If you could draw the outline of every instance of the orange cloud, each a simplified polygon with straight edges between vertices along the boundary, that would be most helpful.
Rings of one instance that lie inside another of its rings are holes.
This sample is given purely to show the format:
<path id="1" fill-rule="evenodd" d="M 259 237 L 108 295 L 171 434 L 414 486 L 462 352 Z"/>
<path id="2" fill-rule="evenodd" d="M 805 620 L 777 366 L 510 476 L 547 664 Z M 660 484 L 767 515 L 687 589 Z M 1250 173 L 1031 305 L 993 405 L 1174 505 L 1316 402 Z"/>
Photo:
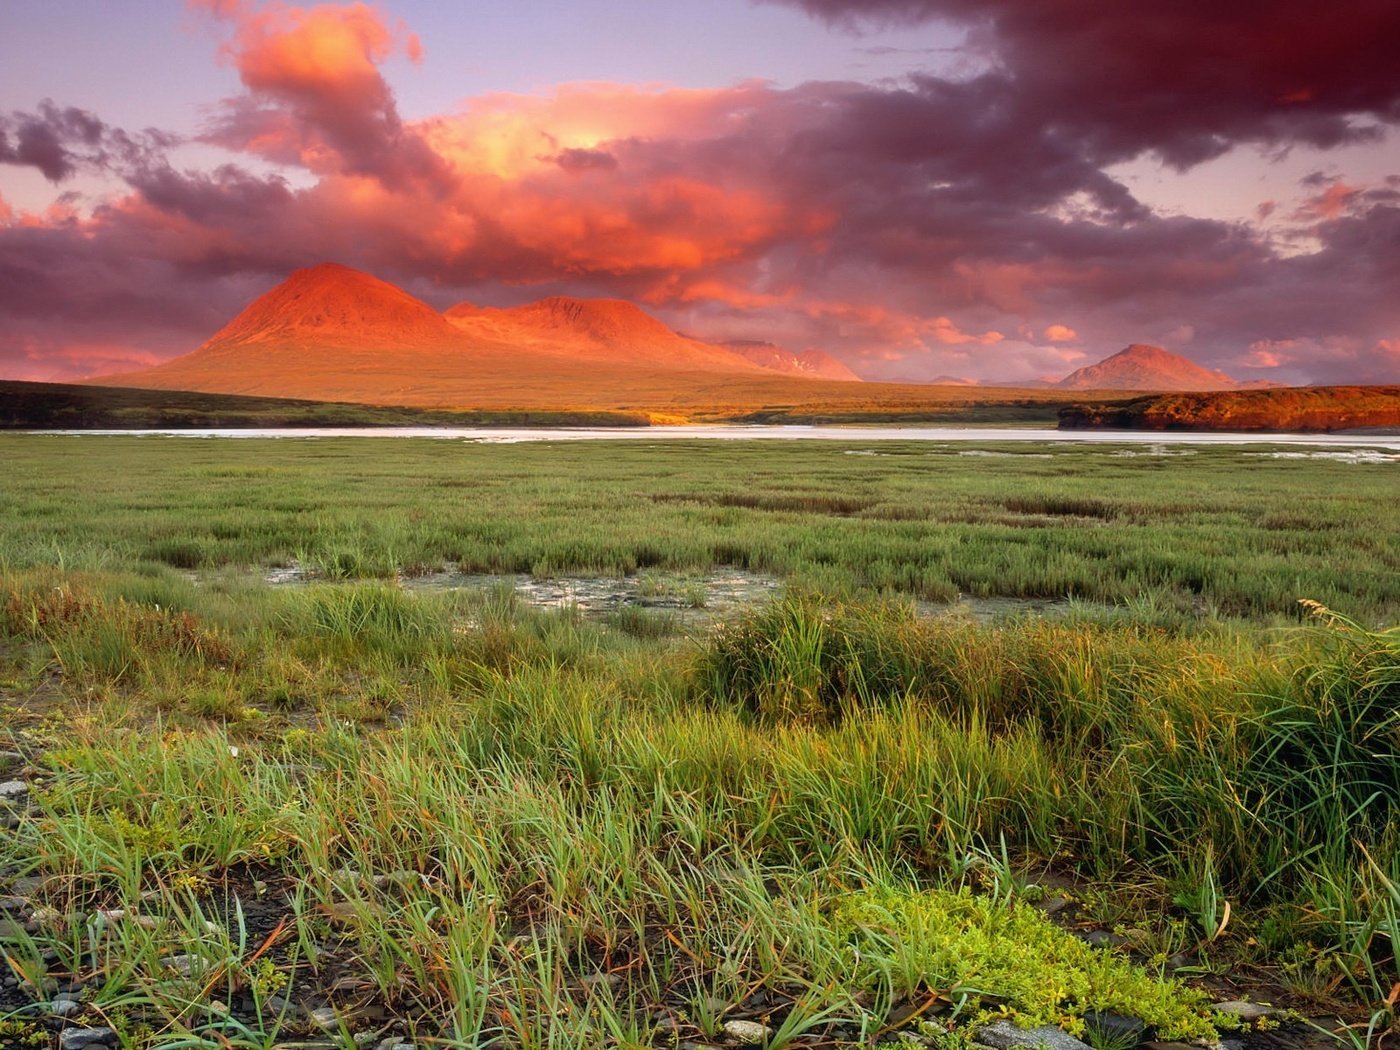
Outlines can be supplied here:
<path id="1" fill-rule="evenodd" d="M 1045 339 L 1052 343 L 1073 342 L 1078 340 L 1078 334 L 1073 328 L 1060 324 L 1052 324 L 1045 328 L 1043 334 Z"/>
<path id="2" fill-rule="evenodd" d="M 1334 220 L 1341 216 L 1356 201 L 1361 189 L 1338 181 L 1328 186 L 1324 191 L 1307 199 L 1293 212 L 1293 218 L 1298 221 L 1315 222 Z"/>
<path id="3" fill-rule="evenodd" d="M 442 175 L 442 161 L 400 119 L 393 93 L 378 67 L 399 50 L 414 62 L 422 58 L 422 42 L 401 24 L 391 29 L 378 11 L 364 3 L 296 8 L 274 1 L 262 5 L 199 0 L 194 5 L 232 23 L 235 32 L 219 54 L 236 68 L 249 96 L 225 102 L 205 138 L 228 148 L 256 153 L 282 163 L 297 164 L 317 173 L 371 174 L 395 185 Z"/>

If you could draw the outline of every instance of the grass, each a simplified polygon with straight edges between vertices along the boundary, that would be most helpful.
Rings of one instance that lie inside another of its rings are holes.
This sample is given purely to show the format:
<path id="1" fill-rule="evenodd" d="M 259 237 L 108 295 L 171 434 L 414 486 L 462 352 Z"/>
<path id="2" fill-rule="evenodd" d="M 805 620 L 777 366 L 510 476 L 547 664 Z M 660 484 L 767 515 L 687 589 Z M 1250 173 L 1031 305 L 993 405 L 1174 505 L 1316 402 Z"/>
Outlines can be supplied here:
<path id="1" fill-rule="evenodd" d="M 0 429 L 89 429 L 416 426 L 420 427 L 607 426 L 648 426 L 648 414 L 607 409 L 457 410 L 438 408 L 412 408 L 283 398 L 0 380 Z"/>
<path id="2" fill-rule="evenodd" d="M 1391 467 L 1252 460 L 1221 450 L 1182 460 L 1116 457 L 1111 449 L 987 460 L 899 444 L 867 458 L 828 448 L 473 446 L 383 442 L 372 461 L 344 443 L 186 443 L 13 438 L 0 527 L 0 684 L 12 743 L 35 760 L 33 809 L 0 845 L 0 879 L 37 877 L 35 925 L 4 941 L 9 968 L 36 999 L 79 981 L 85 1020 L 113 1024 L 128 1047 L 249 1047 L 386 1032 L 438 1046 L 621 1047 L 719 1043 L 726 1020 L 767 1025 L 769 1047 L 867 1045 L 909 1032 L 952 1048 L 992 1017 L 1059 1025 L 1100 1043 L 1096 1012 L 1131 1014 L 1164 1039 L 1210 1038 L 1231 1024 L 1186 977 L 1239 981 L 1312 1012 L 1337 1011 L 1374 1043 L 1393 1025 L 1400 914 L 1400 646 L 1383 560 L 1394 551 Z M 689 592 L 686 574 L 748 559 L 789 577 L 784 598 L 698 632 L 666 612 L 534 612 L 509 591 L 409 591 L 390 572 L 467 557 L 443 538 L 489 543 L 503 562 L 553 546 L 549 566 L 620 570 L 650 543 L 648 593 Z M 1108 524 L 1122 561 L 1098 558 L 1107 606 L 1072 601 L 1059 616 L 985 622 L 918 615 L 919 575 L 874 587 L 872 573 L 956 535 L 969 572 L 991 572 L 1005 535 L 1034 536 L 1023 579 L 1044 594 Z M 374 571 L 275 588 L 239 568 L 353 542 Z M 1196 562 L 1198 588 L 1137 587 L 1131 569 L 1157 542 Z M 146 546 L 177 526 L 201 551 L 193 577 Z M 1329 587 L 1336 606 L 1286 607 L 1274 597 L 1302 581 Z M 1072 929 L 1113 929 L 1123 949 L 1089 948 Z M 13 1007 L 0 1022 L 31 1039 L 33 1014 Z M 1287 571 L 1270 572 L 1278 535 L 1291 536 Z M 1057 895 L 1074 901 L 1052 924 L 1037 906 Z M 1033 522 L 1003 533 L 1005 515 Z"/>
<path id="3" fill-rule="evenodd" d="M 55 565 L 84 570 L 137 565 L 200 571 L 299 563 L 332 577 L 383 578 L 448 565 L 467 571 L 561 575 L 687 574 L 728 566 L 771 573 L 832 593 L 885 593 L 945 602 L 960 594 L 1152 604 L 1163 612 L 1297 619 L 1297 598 L 1312 598 L 1365 623 L 1395 622 L 1400 606 L 1400 475 L 1391 464 L 1274 460 L 1256 450 L 1199 448 L 1184 456 L 1155 456 L 1143 449 L 1057 448 L 1043 458 L 1014 449 L 989 458 L 966 446 L 890 443 L 846 448 L 823 442 L 793 444 L 777 455 L 766 443 L 640 443 L 600 450 L 587 443 L 513 445 L 365 440 L 194 442 L 187 439 L 101 439 L 12 435 L 0 444 L 7 470 L 0 492 L 0 550 L 11 567 Z"/>

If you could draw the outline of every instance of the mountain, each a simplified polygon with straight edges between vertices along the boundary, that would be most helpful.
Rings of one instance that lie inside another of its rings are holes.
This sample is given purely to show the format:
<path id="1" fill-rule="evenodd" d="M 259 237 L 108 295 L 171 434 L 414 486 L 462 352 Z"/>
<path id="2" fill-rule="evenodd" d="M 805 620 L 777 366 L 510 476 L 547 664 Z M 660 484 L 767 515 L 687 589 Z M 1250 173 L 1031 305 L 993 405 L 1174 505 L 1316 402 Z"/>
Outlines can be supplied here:
<path id="1" fill-rule="evenodd" d="M 1202 367 L 1188 359 L 1151 345 L 1133 344 L 1098 363 L 1077 370 L 1056 384 L 1061 389 L 1082 390 L 1200 391 L 1237 389 L 1245 385 L 1224 373 Z"/>
<path id="2" fill-rule="evenodd" d="M 632 303 L 619 300 L 596 299 L 590 300 L 557 296 L 510 309 L 484 308 L 463 302 L 447 310 L 446 319 L 461 333 L 472 340 L 509 343 L 520 351 L 570 359 L 645 368 L 651 370 L 694 370 L 746 373 L 758 372 L 757 366 L 729 350 L 680 335 Z"/>
<path id="3" fill-rule="evenodd" d="M 151 368 L 94 380 L 112 386 L 338 400 L 361 400 L 368 373 L 381 372 L 390 385 L 384 393 L 401 393 L 411 387 L 410 376 L 422 370 L 424 362 L 448 360 L 460 351 L 460 339 L 454 327 L 433 308 L 387 282 L 340 264 L 325 263 L 294 272 L 288 279 L 255 300 L 195 351 Z"/>
<path id="4" fill-rule="evenodd" d="M 373 347 L 383 349 L 411 349 L 444 348 L 454 342 L 455 330 L 436 310 L 393 285 L 365 273 L 334 263 L 326 263 L 295 271 L 288 279 L 251 303 L 195 353 L 238 346 L 292 342 L 327 342 L 348 347 Z"/>
<path id="5" fill-rule="evenodd" d="M 84 381 L 89 386 L 504 413 L 610 411 L 662 422 L 693 418 L 801 421 L 936 418 L 982 412 L 985 405 L 1013 405 L 1016 411 L 1044 419 L 1066 395 L 946 388 L 837 380 L 825 355 L 791 355 L 812 371 L 778 371 L 728 349 L 681 335 L 629 302 L 555 297 L 508 310 L 458 304 L 445 314 L 388 283 L 348 267 L 328 263 L 298 271 L 255 300 L 196 350 L 153 368 Z"/>
<path id="6" fill-rule="evenodd" d="M 862 379 L 840 361 L 823 351 L 811 350 L 796 353 L 766 341 L 746 340 L 729 340 L 718 344 L 760 366 L 781 373 L 812 378 L 822 378 L 837 381 L 858 382 Z"/>

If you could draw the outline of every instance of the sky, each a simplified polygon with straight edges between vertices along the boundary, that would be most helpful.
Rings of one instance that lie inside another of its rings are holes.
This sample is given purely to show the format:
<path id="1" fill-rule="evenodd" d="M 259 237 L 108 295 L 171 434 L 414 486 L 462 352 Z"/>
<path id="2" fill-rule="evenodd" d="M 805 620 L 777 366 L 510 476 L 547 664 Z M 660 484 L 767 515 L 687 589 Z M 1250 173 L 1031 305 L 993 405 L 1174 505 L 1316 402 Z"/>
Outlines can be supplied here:
<path id="1" fill-rule="evenodd" d="M 1400 382 L 1400 7 L 1392 0 L 1156 0 L 546 0 L 300 4 L 276 0 L 0 0 L 0 377 L 58 381 L 139 368 L 194 349 L 249 301 L 299 268 L 330 259 L 369 271 L 443 308 L 463 300 L 504 307 L 555 294 L 633 299 L 686 335 L 826 350 L 870 379 L 1018 381 L 1057 377 L 1135 342 L 1156 344 L 1243 379 L 1289 383 Z"/>

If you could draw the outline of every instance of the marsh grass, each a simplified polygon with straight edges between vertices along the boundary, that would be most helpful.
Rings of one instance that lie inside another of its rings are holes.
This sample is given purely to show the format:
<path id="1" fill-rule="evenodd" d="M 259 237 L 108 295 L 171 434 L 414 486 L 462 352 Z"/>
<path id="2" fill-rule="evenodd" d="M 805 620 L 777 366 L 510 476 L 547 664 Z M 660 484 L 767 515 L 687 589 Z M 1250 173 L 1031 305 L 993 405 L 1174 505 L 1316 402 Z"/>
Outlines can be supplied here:
<path id="1" fill-rule="evenodd" d="M 918 442 L 846 447 L 824 442 L 790 442 L 777 457 L 764 443 L 619 443 L 602 450 L 586 442 L 483 446 L 458 442 L 384 440 L 366 457 L 363 440 L 199 442 L 153 438 L 87 439 L 15 435 L 0 437 L 6 477 L 0 483 L 0 551 L 10 568 L 53 565 L 90 572 L 144 562 L 208 575 L 221 568 L 300 564 L 325 578 L 384 579 L 452 565 L 466 572 L 566 575 L 705 572 L 724 566 L 771 573 L 828 593 L 880 593 L 943 601 L 964 595 L 1093 600 L 1117 605 L 1150 600 L 1173 614 L 1296 618 L 1297 598 L 1310 597 L 1366 624 L 1393 621 L 1400 609 L 1400 473 L 1393 464 L 1280 461 L 1248 455 L 1252 449 L 1200 448 L 1181 456 L 1121 455 L 1112 447 L 1056 448 L 1045 456 L 966 457 L 967 447 Z"/>
<path id="2" fill-rule="evenodd" d="M 274 707 L 214 729 L 185 707 L 163 731 L 72 728 L 69 744 L 51 749 L 41 816 L 0 852 L 0 862 L 51 876 L 48 898 L 66 921 L 34 944 L 61 956 L 41 972 L 100 974 L 99 1000 L 172 1031 L 256 1024 L 264 1037 L 284 1023 L 261 1005 L 219 1022 L 182 1007 L 158 962 L 205 922 L 232 930 L 210 887 L 245 895 L 253 878 L 270 886 L 292 932 L 280 950 L 251 959 L 256 943 L 210 949 L 231 1001 L 245 1002 L 259 961 L 303 982 L 327 973 L 463 1046 L 489 1031 L 525 1045 L 643 1044 L 658 1037 L 655 1005 L 670 1003 L 676 1024 L 703 1029 L 709 1002 L 751 1015 L 753 988 L 767 989 L 768 1015 L 790 1035 L 810 1027 L 866 1039 L 911 1000 L 967 1022 L 996 1013 L 1078 1027 L 1086 1008 L 1134 1009 L 1170 1034 L 1203 1034 L 1211 1016 L 1188 992 L 1051 938 L 1042 962 L 965 981 L 947 960 L 967 957 L 965 908 L 977 910 L 987 953 L 1031 952 L 1025 872 L 1050 863 L 1092 884 L 1157 877 L 1162 907 L 1180 909 L 1202 950 L 1243 951 L 1270 924 L 1277 958 L 1305 943 L 1334 962 L 1319 992 L 1381 1003 L 1394 980 L 1398 906 L 1393 795 L 1371 791 L 1337 762 L 1354 763 L 1371 779 L 1389 774 L 1386 707 L 1398 665 L 1396 637 L 1326 617 L 1263 648 L 1238 629 L 1167 631 L 1130 622 L 1014 620 L 995 625 L 917 618 L 906 604 L 825 603 L 798 595 L 688 642 L 587 623 L 569 612 L 529 613 L 504 591 L 475 603 L 363 583 L 266 593 L 268 622 L 244 621 L 246 637 L 180 612 L 240 654 L 240 683 L 288 675 L 288 657 L 253 642 L 281 636 L 324 697 L 354 686 L 357 707 L 327 702 L 324 721 L 288 727 Z M 118 671 L 90 662 L 74 679 L 107 695 L 111 722 L 129 721 L 144 688 L 129 666 L 160 681 L 200 671 L 203 649 L 166 645 L 119 601 L 77 587 L 59 592 L 10 577 L 9 637 L 70 652 L 66 630 L 88 637 L 94 616 L 132 632 L 139 657 Z M 375 681 L 393 686 L 398 729 L 361 730 L 388 714 L 365 695 Z M 92 941 L 92 915 L 150 913 L 157 928 L 127 924 Z M 991 894 L 962 903 L 937 894 L 963 886 Z M 965 915 L 943 932 L 931 916 Z"/>
<path id="3" fill-rule="evenodd" d="M 1030 461 L 993 480 L 918 447 L 882 474 L 860 459 L 793 450 L 793 480 L 740 450 L 664 460 L 673 482 L 636 451 L 417 450 L 415 484 L 397 481 L 398 464 L 352 465 L 336 443 L 267 451 L 266 462 L 205 445 L 180 464 L 160 445 L 129 444 L 133 472 L 107 515 L 11 487 L 0 529 L 0 684 L 18 747 L 43 751 L 35 814 L 0 844 L 0 869 L 43 878 L 41 926 L 4 944 L 11 968 L 38 996 L 75 977 L 88 985 L 87 1017 L 111 1020 L 129 1046 L 263 1047 L 313 1037 L 300 1006 L 334 1005 L 343 1045 L 374 1004 L 441 1046 L 639 1046 L 715 1039 L 725 1019 L 761 1018 L 780 1047 L 811 1038 L 856 1045 L 906 1029 L 942 1033 L 997 1015 L 1080 1028 L 1088 1011 L 1108 1008 L 1152 1020 L 1161 1038 L 1205 1036 L 1221 1020 L 1169 973 L 1168 959 L 1185 953 L 1199 974 L 1236 964 L 1277 973 L 1308 1004 L 1352 1003 L 1369 1040 L 1392 1028 L 1400 924 L 1399 633 L 1370 626 L 1395 600 L 1383 575 L 1357 568 L 1394 544 L 1370 490 L 1339 485 L 1306 512 L 1312 476 L 1274 474 L 1207 509 L 1187 498 L 1231 467 L 1225 457 L 1143 494 L 1144 472 L 1081 456 Z M 603 620 L 529 609 L 509 587 L 473 593 L 411 591 L 396 577 L 436 557 L 489 566 L 602 564 L 700 571 L 718 561 L 790 571 L 788 597 L 701 630 L 650 610 L 624 609 Z M 198 535 L 211 565 L 251 564 L 341 540 L 391 569 L 279 589 L 231 568 L 191 575 L 146 559 L 147 543 L 178 516 L 216 523 Z M 1117 607 L 1072 601 L 1058 618 L 921 617 L 911 599 L 955 571 L 1008 574 L 996 592 L 1048 590 L 1095 563 L 1094 594 L 1124 599 Z M 1122 928 L 1137 956 L 1092 951 L 1037 916 L 1043 882 L 1070 887 L 1087 921 Z M 519 520 L 418 497 L 459 474 L 483 485 L 518 485 Z M 1276 613 L 1281 594 L 1322 581 L 1356 616 L 1314 605 L 1268 623 L 1228 619 L 1224 606 Z M 722 471 L 759 469 L 756 485 L 803 499 L 767 509 L 707 498 L 733 490 Z M 619 510 L 615 487 L 673 484 L 685 499 Z M 1326 522 L 1326 543 L 1296 535 L 1293 516 L 1256 528 L 1249 514 L 1284 509 Z M 803 486 L 868 502 L 833 516 Z M 55 450 L 18 443 L 21 475 Z M 973 513 L 1024 518 L 1021 525 L 956 523 Z M 99 484 L 105 445 L 74 472 Z M 1141 574 L 1148 555 L 1185 573 Z"/>

